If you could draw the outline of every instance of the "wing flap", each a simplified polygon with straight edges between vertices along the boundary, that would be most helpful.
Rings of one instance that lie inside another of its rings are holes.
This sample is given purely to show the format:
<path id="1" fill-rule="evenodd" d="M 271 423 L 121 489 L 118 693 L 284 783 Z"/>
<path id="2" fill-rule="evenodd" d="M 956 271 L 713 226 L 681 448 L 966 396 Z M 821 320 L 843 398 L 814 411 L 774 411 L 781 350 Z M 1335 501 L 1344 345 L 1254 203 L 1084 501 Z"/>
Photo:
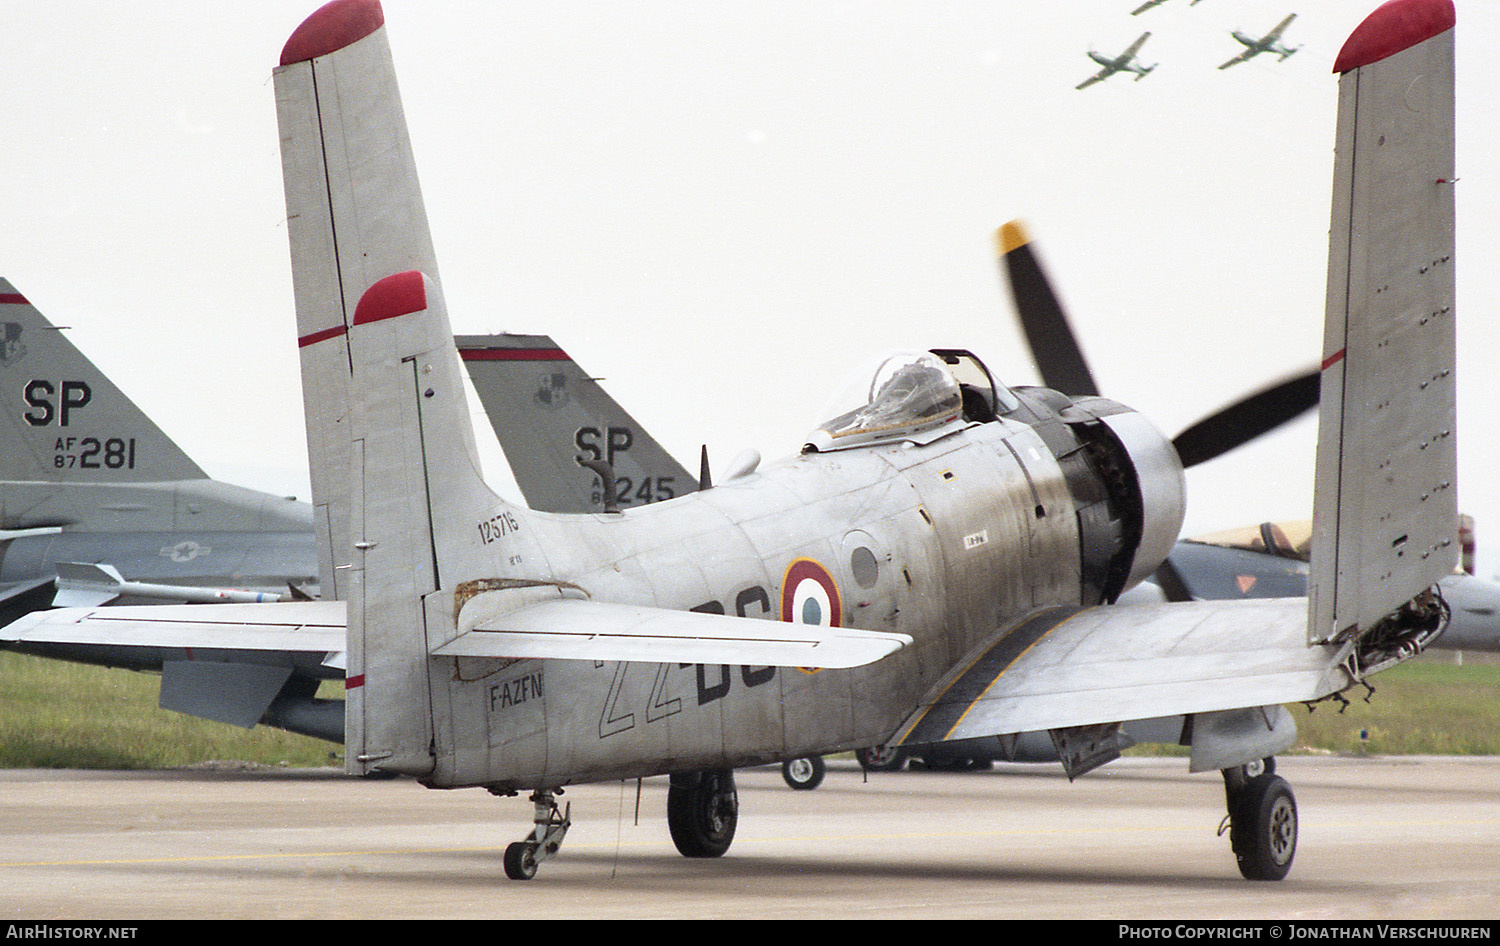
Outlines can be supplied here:
<path id="1" fill-rule="evenodd" d="M 977 650 L 931 693 L 898 733 L 897 743 L 916 744 L 1320 699 L 1349 685 L 1351 678 L 1339 665 L 1345 649 L 1306 644 L 1306 602 L 1299 598 L 1177 603 L 1040 611 L 1010 626 Z"/>
<path id="2" fill-rule="evenodd" d="M 564 598 L 533 603 L 483 620 L 434 652 L 443 656 L 565 659 L 837 668 L 860 666 L 880 659 L 913 642 L 907 635 L 791 623 Z"/>

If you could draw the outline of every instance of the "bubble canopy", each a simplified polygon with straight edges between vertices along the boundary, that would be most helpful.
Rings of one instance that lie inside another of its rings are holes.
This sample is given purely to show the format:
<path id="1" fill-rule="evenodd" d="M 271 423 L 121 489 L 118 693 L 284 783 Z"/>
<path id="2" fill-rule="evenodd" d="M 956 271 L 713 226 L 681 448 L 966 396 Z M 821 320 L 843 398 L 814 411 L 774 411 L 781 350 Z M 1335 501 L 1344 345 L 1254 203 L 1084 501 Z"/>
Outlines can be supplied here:
<path id="1" fill-rule="evenodd" d="M 839 401 L 839 405 L 858 404 L 823 423 L 808 437 L 806 449 L 821 452 L 896 441 L 930 441 L 964 425 L 962 392 L 958 381 L 943 360 L 930 352 L 900 352 L 882 357 L 866 381 L 845 390 Z"/>

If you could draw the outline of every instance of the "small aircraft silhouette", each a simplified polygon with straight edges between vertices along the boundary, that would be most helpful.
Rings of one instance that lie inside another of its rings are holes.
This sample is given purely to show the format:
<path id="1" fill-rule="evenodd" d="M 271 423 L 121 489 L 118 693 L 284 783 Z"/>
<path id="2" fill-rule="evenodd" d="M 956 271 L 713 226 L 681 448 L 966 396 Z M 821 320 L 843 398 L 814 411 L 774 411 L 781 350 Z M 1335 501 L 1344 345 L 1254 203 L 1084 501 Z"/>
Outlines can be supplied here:
<path id="1" fill-rule="evenodd" d="M 1217 67 L 1222 70 L 1249 60 L 1263 53 L 1273 53 L 1278 55 L 1278 61 L 1283 61 L 1301 47 L 1287 47 L 1278 43 L 1282 34 L 1295 18 L 1297 14 L 1290 14 L 1268 33 L 1258 39 L 1247 35 L 1241 31 L 1232 31 L 1231 35 L 1246 48 L 1243 52 Z"/>
<path id="2" fill-rule="evenodd" d="M 1123 53 L 1116 57 L 1110 57 L 1092 50 L 1088 51 L 1088 56 L 1103 67 L 1100 71 L 1075 87 L 1080 90 L 1086 88 L 1122 71 L 1135 73 L 1137 82 L 1155 69 L 1157 65 L 1145 66 L 1132 62 L 1151 33 L 1146 31 L 1128 47 Z"/>
<path id="3" fill-rule="evenodd" d="M 1149 10 L 1166 2 L 1166 0 L 1146 0 L 1148 1 L 1130 12 L 1132 16 L 1139 15 Z M 1190 5 L 1195 5 L 1201 0 L 1191 0 Z"/>

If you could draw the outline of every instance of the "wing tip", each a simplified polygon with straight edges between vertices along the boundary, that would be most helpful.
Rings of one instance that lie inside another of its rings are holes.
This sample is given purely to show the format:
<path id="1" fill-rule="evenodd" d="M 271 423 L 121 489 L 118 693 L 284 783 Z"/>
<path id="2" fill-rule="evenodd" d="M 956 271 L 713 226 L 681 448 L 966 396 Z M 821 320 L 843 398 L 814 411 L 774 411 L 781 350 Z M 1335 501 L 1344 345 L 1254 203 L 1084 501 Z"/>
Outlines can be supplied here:
<path id="1" fill-rule="evenodd" d="M 1343 74 L 1366 65 L 1385 59 L 1446 31 L 1455 25 L 1456 13 L 1452 0 L 1389 0 L 1370 14 L 1351 34 L 1338 55 L 1333 70 L 1337 74 Z"/>
<path id="2" fill-rule="evenodd" d="M 384 24 L 383 11 L 379 0 L 333 0 L 314 12 L 295 29 L 283 49 L 279 65 L 286 66 L 327 55 L 352 44 L 376 31 Z"/>

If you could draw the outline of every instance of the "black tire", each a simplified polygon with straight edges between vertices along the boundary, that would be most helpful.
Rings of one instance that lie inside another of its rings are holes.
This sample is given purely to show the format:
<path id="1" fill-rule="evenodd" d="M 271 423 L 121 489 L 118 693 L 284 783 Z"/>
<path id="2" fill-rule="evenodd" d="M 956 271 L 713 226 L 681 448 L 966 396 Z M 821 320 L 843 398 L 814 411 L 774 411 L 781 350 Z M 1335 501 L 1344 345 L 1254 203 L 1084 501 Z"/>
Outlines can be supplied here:
<path id="1" fill-rule="evenodd" d="M 537 871 L 537 863 L 535 859 L 535 848 L 531 842 L 517 841 L 507 846 L 504 855 L 504 867 L 507 877 L 513 880 L 528 880 L 533 878 Z"/>
<path id="2" fill-rule="evenodd" d="M 904 749 L 878 745 L 860 749 L 855 751 L 856 759 L 864 770 L 877 772 L 900 771 L 907 763 L 907 753 Z"/>
<path id="3" fill-rule="evenodd" d="M 671 775 L 668 797 L 668 826 L 674 844 L 683 856 L 697 858 L 718 857 L 727 852 L 733 840 L 737 824 L 738 804 L 732 769 L 698 771 Z"/>
<path id="4" fill-rule="evenodd" d="M 826 772 L 826 764 L 820 755 L 793 759 L 783 763 L 782 770 L 783 778 L 787 785 L 796 790 L 814 790 L 823 782 Z"/>
<path id="5" fill-rule="evenodd" d="M 1231 814 L 1231 843 L 1242 877 L 1253 880 L 1281 880 L 1288 874 L 1295 854 L 1298 831 L 1298 818 L 1295 799 L 1288 783 L 1280 777 L 1268 772 L 1248 780 L 1236 794 L 1235 804 Z"/>

